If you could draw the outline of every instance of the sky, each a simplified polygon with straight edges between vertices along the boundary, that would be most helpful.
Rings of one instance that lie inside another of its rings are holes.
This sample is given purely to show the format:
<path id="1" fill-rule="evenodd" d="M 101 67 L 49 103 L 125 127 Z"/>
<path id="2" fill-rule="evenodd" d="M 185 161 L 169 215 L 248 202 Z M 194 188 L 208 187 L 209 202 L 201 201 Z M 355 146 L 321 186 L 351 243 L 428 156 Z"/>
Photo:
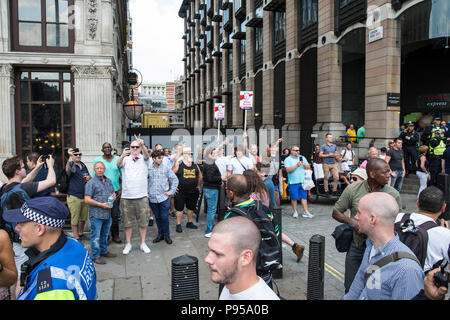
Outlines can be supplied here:
<path id="1" fill-rule="evenodd" d="M 178 79 L 183 73 L 183 66 L 184 44 L 182 38 L 184 31 L 183 20 L 177 15 L 183 0 L 130 0 L 130 14 L 132 19 L 133 47 L 133 67 L 140 71 L 142 74 L 144 82 L 152 82 L 163 83 L 172 81 Z"/>

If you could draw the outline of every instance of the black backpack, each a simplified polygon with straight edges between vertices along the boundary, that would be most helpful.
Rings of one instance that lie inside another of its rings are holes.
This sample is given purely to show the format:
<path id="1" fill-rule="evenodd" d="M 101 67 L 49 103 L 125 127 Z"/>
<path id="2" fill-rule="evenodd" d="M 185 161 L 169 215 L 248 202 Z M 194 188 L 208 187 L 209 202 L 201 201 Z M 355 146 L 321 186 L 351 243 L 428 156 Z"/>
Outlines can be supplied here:
<path id="1" fill-rule="evenodd" d="M 438 226 L 435 222 L 429 221 L 423 223 L 418 226 L 415 226 L 414 221 L 410 218 L 411 214 L 404 214 L 401 220 L 394 225 L 395 232 L 397 233 L 401 242 L 402 242 L 411 249 L 419 261 L 423 270 L 425 262 L 427 256 L 428 234 L 427 232 L 428 230 Z"/>
<path id="2" fill-rule="evenodd" d="M 281 261 L 281 245 L 278 239 L 277 235 L 279 232 L 279 228 L 272 215 L 269 208 L 263 204 L 260 200 L 255 200 L 253 204 L 246 207 L 233 207 L 230 211 L 238 215 L 246 217 L 253 221 L 261 232 L 261 241 L 258 254 L 256 268 L 259 274 L 265 274 L 282 268 Z"/>
<path id="3" fill-rule="evenodd" d="M 69 181 L 70 179 L 66 172 L 65 168 L 62 168 L 62 169 L 59 173 L 56 178 L 56 187 L 60 193 L 67 193 L 69 185 Z"/>
<path id="4" fill-rule="evenodd" d="M 14 194 L 25 201 L 30 199 L 30 197 L 26 191 L 21 187 L 21 184 L 18 184 L 8 191 L 4 191 L 4 185 L 0 191 L 1 196 L 0 201 L 0 229 L 6 230 L 12 242 L 20 242 L 19 236 L 15 230 L 15 224 L 7 223 L 3 218 L 3 213 L 8 210 L 13 209 L 17 209 L 12 207 L 11 202 L 11 196 Z"/>

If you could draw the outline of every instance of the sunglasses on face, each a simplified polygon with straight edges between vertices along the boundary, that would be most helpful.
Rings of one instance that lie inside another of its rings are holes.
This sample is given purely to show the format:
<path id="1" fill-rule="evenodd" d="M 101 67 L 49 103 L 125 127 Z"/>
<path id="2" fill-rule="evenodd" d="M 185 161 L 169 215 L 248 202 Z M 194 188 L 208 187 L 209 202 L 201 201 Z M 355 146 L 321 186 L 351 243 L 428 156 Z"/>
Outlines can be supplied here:
<path id="1" fill-rule="evenodd" d="M 74 154 L 74 156 L 81 156 L 83 154 L 81 153 L 76 153 L 78 154 Z"/>
<path id="2" fill-rule="evenodd" d="M 141 147 L 138 146 L 131 146 L 132 149 L 137 149 Z"/>
<path id="3" fill-rule="evenodd" d="M 298 152 L 300 150 L 298 149 L 293 149 L 292 151 Z"/>
<path id="4" fill-rule="evenodd" d="M 358 179 L 357 177 L 352 177 L 352 181 L 356 182 Z"/>

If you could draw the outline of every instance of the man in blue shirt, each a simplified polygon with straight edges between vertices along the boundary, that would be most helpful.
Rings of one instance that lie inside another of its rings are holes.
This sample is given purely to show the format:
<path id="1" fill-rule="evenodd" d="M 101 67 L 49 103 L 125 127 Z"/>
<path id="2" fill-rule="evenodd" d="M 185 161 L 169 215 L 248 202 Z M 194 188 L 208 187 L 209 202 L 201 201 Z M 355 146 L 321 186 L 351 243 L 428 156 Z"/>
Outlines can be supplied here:
<path id="1" fill-rule="evenodd" d="M 119 234 L 119 219 L 120 215 L 119 211 L 120 191 L 120 182 L 121 170 L 117 166 L 118 156 L 112 154 L 112 147 L 109 142 L 105 142 L 102 146 L 103 155 L 96 158 L 93 165 L 95 167 L 96 162 L 102 162 L 105 166 L 105 170 L 104 174 L 107 178 L 111 180 L 116 196 L 111 212 L 112 223 L 110 231 L 110 235 L 112 239 L 115 243 L 122 243 Z"/>
<path id="2" fill-rule="evenodd" d="M 362 197 L 358 205 L 358 212 L 356 216 L 358 232 L 367 235 L 366 248 L 363 259 L 349 291 L 342 299 L 347 300 L 409 300 L 416 296 L 419 291 L 423 289 L 424 275 L 419 262 L 411 250 L 400 241 L 394 230 L 394 224 L 399 208 L 396 200 L 389 194 L 382 192 L 373 192 Z M 387 263 L 380 262 L 388 259 Z"/>
<path id="3" fill-rule="evenodd" d="M 307 202 L 307 198 L 308 192 L 302 188 L 305 176 L 305 169 L 310 169 L 310 166 L 305 157 L 300 155 L 300 150 L 298 146 L 293 146 L 291 149 L 291 153 L 284 161 L 284 165 L 288 174 L 288 185 L 292 208 L 293 208 L 293 217 L 298 219 L 297 206 L 297 202 L 300 198 L 304 213 L 301 215 L 306 218 L 313 218 L 314 216 L 308 211 Z"/>
<path id="4" fill-rule="evenodd" d="M 337 146 L 333 142 L 333 137 L 331 133 L 326 133 L 326 143 L 321 146 L 320 149 L 319 157 L 322 158 L 322 165 L 324 173 L 324 190 L 326 194 L 329 192 L 328 177 L 330 170 L 333 177 L 332 195 L 337 196 L 337 189 L 339 178 L 338 170 L 336 166 L 336 160 L 339 156 L 337 150 Z"/>

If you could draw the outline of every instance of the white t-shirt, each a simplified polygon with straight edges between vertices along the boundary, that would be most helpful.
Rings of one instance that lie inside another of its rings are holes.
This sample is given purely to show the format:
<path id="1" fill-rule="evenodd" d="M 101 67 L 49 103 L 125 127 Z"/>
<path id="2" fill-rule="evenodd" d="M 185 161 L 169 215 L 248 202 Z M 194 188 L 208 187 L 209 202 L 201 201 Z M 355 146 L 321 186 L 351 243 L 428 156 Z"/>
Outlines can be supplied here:
<path id="1" fill-rule="evenodd" d="M 245 156 L 242 156 L 239 160 L 235 157 L 232 158 L 228 167 L 228 170 L 232 170 L 232 174 L 241 174 L 246 170 L 247 170 L 251 169 L 254 165 L 252 161 L 252 160 Z"/>
<path id="2" fill-rule="evenodd" d="M 219 300 L 281 300 L 274 292 L 265 282 L 262 278 L 258 277 L 259 281 L 251 287 L 243 291 L 236 294 L 231 294 L 225 285 L 223 289 L 219 298 Z"/>
<path id="3" fill-rule="evenodd" d="M 428 238 L 427 255 L 424 266 L 424 272 L 432 269 L 433 265 L 445 258 L 448 262 L 450 253 L 450 230 L 444 227 L 439 226 L 428 230 Z M 422 214 L 416 213 L 412 213 L 410 217 L 413 220 L 416 227 L 428 221 L 434 221 L 433 219 Z M 401 221 L 404 213 L 399 213 L 396 218 L 395 222 Z"/>
<path id="4" fill-rule="evenodd" d="M 219 169 L 220 172 L 222 176 L 226 176 L 227 174 L 227 167 L 229 166 L 232 156 L 218 156 L 215 162 L 215 163 Z"/>
<path id="5" fill-rule="evenodd" d="M 149 159 L 146 162 L 141 154 L 138 159 L 134 161 L 131 155 L 124 158 L 122 164 L 122 198 L 127 199 L 137 199 L 142 198 L 148 196 L 147 192 L 148 186 L 148 167 L 150 163 Z"/>
<path id="6" fill-rule="evenodd" d="M 353 151 L 354 150 L 349 150 L 346 149 L 342 150 L 341 155 L 342 156 L 345 158 L 350 159 L 351 160 L 346 160 L 342 161 L 341 165 L 341 169 L 344 171 L 350 171 L 350 167 L 353 163 L 353 158 L 355 155 Z"/>

